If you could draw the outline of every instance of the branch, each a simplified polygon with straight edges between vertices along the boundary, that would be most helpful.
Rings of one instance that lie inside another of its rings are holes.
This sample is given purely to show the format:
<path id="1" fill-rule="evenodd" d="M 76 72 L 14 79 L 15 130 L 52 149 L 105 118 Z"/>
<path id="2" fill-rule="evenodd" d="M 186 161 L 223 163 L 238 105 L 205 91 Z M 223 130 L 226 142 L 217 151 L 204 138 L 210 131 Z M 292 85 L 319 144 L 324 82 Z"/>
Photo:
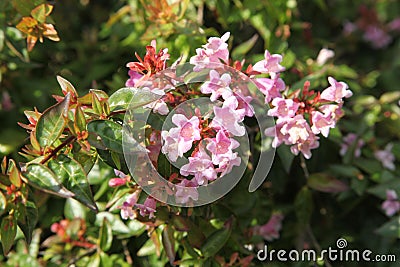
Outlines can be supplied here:
<path id="1" fill-rule="evenodd" d="M 40 162 L 40 164 L 44 164 L 45 163 L 58 153 L 62 148 L 66 146 L 70 143 L 74 141 L 77 138 L 74 136 L 70 136 L 65 140 L 58 146 L 48 155 Z"/>

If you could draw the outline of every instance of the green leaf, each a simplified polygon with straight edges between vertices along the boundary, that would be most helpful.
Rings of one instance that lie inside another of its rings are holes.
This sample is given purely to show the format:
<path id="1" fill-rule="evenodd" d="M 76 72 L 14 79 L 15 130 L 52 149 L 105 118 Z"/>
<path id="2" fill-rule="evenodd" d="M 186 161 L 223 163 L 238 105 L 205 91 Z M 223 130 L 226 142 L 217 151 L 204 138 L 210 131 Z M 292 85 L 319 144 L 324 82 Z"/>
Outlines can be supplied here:
<path id="1" fill-rule="evenodd" d="M 41 147 L 46 147 L 51 145 L 59 138 L 63 131 L 67 122 L 67 114 L 69 106 L 70 98 L 69 92 L 65 97 L 63 101 L 47 109 L 42 115 L 37 122 L 35 134 L 36 134 L 36 138 L 39 143 Z"/>
<path id="2" fill-rule="evenodd" d="M 46 21 L 46 17 L 52 12 L 53 8 L 53 6 L 48 4 L 41 4 L 33 9 L 31 12 L 31 16 L 38 21 L 38 22 L 43 23 Z"/>
<path id="3" fill-rule="evenodd" d="M 313 204 L 312 193 L 305 185 L 299 192 L 296 197 L 295 200 L 294 204 L 297 218 L 299 222 L 303 225 L 307 224 L 310 220 L 314 206 L 313 208 Z"/>
<path id="4" fill-rule="evenodd" d="M 64 94 L 71 93 L 72 95 L 77 97 L 78 95 L 75 88 L 74 87 L 69 81 L 60 76 L 57 76 L 57 80 Z"/>
<path id="5" fill-rule="evenodd" d="M 63 154 L 59 154 L 56 159 L 52 160 L 48 164 L 49 168 L 51 169 L 60 180 L 61 183 L 69 190 L 74 193 L 74 198 L 91 209 L 96 211 L 97 209 L 96 203 L 94 202 L 92 193 L 87 179 L 86 174 L 82 166 L 78 162 L 71 158 Z"/>
<path id="6" fill-rule="evenodd" d="M 3 219 L 2 220 L 0 233 L 1 235 L 1 240 L 4 254 L 7 255 L 13 245 L 17 230 L 17 224 L 15 218 L 16 217 L 7 217 Z"/>
<path id="7" fill-rule="evenodd" d="M 376 232 L 381 235 L 387 237 L 396 238 L 400 238 L 400 216 L 398 216 L 391 219 L 391 220 L 380 227 Z"/>
<path id="8" fill-rule="evenodd" d="M 207 258 L 211 257 L 217 254 L 219 250 L 223 247 L 228 240 L 231 234 L 231 229 L 229 228 L 230 229 L 223 228 L 225 229 L 220 229 L 211 234 L 207 239 L 203 245 L 201 249 L 201 251 L 204 257 Z"/>
<path id="9" fill-rule="evenodd" d="M 74 193 L 71 192 L 64 187 L 60 182 L 52 171 L 47 167 L 41 164 L 36 163 L 32 163 L 26 166 L 26 171 L 21 174 L 27 178 L 29 184 L 43 191 L 60 196 L 66 198 L 73 197 Z"/>
<path id="10" fill-rule="evenodd" d="M 328 193 L 335 193 L 342 192 L 348 190 L 348 185 L 341 181 L 327 174 L 323 173 L 314 173 L 316 174 L 311 174 L 307 180 L 307 183 L 309 187 L 315 190 Z"/>
<path id="11" fill-rule="evenodd" d="M 87 127 L 88 133 L 89 131 L 89 136 L 88 140 L 91 145 L 97 148 L 102 149 L 106 148 L 114 151 L 119 153 L 123 153 L 122 142 L 122 126 L 119 124 L 109 120 L 95 120 L 88 123 Z"/>
<path id="12" fill-rule="evenodd" d="M 19 171 L 16 165 L 14 160 L 12 159 L 10 159 L 9 162 L 8 170 L 9 178 L 12 184 L 18 188 L 21 186 L 21 180 Z"/>
<path id="13" fill-rule="evenodd" d="M 29 16 L 32 10 L 33 9 L 38 5 L 45 2 L 44 0 L 13 0 L 12 3 L 15 9 L 23 16 Z"/>
<path id="14" fill-rule="evenodd" d="M 242 43 L 233 49 L 232 54 L 232 58 L 237 59 L 242 59 L 244 55 L 246 55 L 254 46 L 258 39 L 258 34 L 254 34 L 250 39 Z"/>
<path id="15" fill-rule="evenodd" d="M 74 121 L 74 127 L 76 132 L 81 132 L 85 130 L 86 130 L 86 119 L 84 113 L 81 108 L 79 104 L 78 104 L 75 110 Z"/>
<path id="16" fill-rule="evenodd" d="M 163 246 L 168 258 L 171 265 L 173 265 L 173 263 L 175 260 L 175 243 L 174 232 L 172 228 L 167 225 L 166 225 L 163 230 L 162 233 L 162 242 Z"/>
<path id="17" fill-rule="evenodd" d="M 27 201 L 25 205 L 23 205 L 24 211 L 24 217 L 23 219 L 19 218 L 18 220 L 18 224 L 24 234 L 26 240 L 28 244 L 31 242 L 32 238 L 32 234 L 38 220 L 38 210 L 34 202 L 30 201 Z"/>
<path id="18" fill-rule="evenodd" d="M 112 157 L 111 152 L 113 151 L 107 150 L 97 149 L 97 152 L 102 161 L 113 168 L 114 169 L 118 169 L 114 161 L 117 155 L 119 158 L 119 160 L 121 164 L 121 166 L 120 170 L 124 173 L 129 173 L 129 170 L 126 164 L 124 156 L 122 153 L 114 153 Z M 113 158 L 114 156 L 114 160 Z"/>
<path id="19" fill-rule="evenodd" d="M 139 250 L 137 253 L 137 256 L 146 256 L 153 255 L 156 249 L 156 247 L 154 243 L 151 239 L 148 239 L 145 243 Z"/>
<path id="20" fill-rule="evenodd" d="M 152 92 L 141 89 L 135 88 L 121 88 L 111 95 L 108 100 L 110 106 L 110 110 L 113 111 L 119 110 L 134 109 L 148 104 L 160 98 Z"/>
<path id="21" fill-rule="evenodd" d="M 101 228 L 100 227 L 99 246 L 103 252 L 104 250 L 104 252 L 109 250 L 112 244 L 113 237 L 112 233 L 112 229 L 110 224 L 106 217 L 104 217 Z"/>
<path id="22" fill-rule="evenodd" d="M 3 213 L 4 214 L 5 211 L 7 206 L 7 202 L 6 198 L 2 192 L 0 190 L 0 217 Z"/>
<path id="23" fill-rule="evenodd" d="M 381 95 L 380 99 L 379 97 L 379 102 L 382 104 L 390 103 L 396 101 L 398 101 L 400 98 L 400 91 L 393 91 L 391 92 L 387 92 Z"/>

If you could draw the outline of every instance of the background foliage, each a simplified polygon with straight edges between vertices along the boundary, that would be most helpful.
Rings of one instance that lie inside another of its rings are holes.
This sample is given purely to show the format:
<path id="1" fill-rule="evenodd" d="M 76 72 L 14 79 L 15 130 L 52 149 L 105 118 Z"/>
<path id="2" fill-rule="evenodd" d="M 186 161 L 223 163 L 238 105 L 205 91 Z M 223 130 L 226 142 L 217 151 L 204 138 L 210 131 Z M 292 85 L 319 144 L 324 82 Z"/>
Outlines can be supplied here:
<path id="1" fill-rule="evenodd" d="M 373 154 L 391 142 L 396 163 L 400 158 L 400 121 L 399 94 L 400 48 L 399 29 L 390 30 L 389 23 L 397 18 L 400 4 L 395 0 L 365 1 L 324 0 L 304 1 L 238 1 L 220 0 L 173 1 L 94 1 L 86 0 L 49 2 L 55 9 L 39 23 L 54 24 L 60 40 L 56 43 L 45 38 L 43 43 L 37 43 L 29 53 L 26 35 L 16 28 L 24 16 L 30 16 L 33 9 L 44 2 L 39 0 L 22 1 L 14 0 L 0 2 L 0 119 L 2 126 L 0 133 L 0 154 L 24 163 L 23 158 L 17 153 L 26 142 L 26 133 L 16 122 L 26 123 L 24 112 L 35 107 L 41 112 L 55 103 L 51 96 L 60 92 L 55 75 L 61 75 L 74 85 L 79 95 L 84 96 L 91 88 L 100 89 L 110 95 L 123 86 L 128 77 L 125 64 L 134 59 L 134 51 L 143 56 L 147 43 L 156 38 L 158 48 L 168 47 L 173 61 L 182 55 L 184 61 L 211 36 L 219 36 L 227 31 L 231 32 L 230 46 L 234 59 L 254 62 L 262 58 L 264 49 L 284 55 L 283 65 L 289 70 L 284 75 L 285 81 L 294 88 L 301 87 L 305 80 L 311 81 L 311 88 L 326 87 L 326 77 L 331 75 L 348 83 L 354 95 L 346 106 L 346 115 L 327 139 L 322 140 L 320 147 L 306 163 L 288 153 L 284 148 L 279 149 L 273 167 L 263 188 L 254 193 L 247 193 L 248 181 L 244 180 L 223 199 L 212 205 L 191 210 L 161 207 L 154 226 L 135 220 L 122 221 L 117 209 L 106 209 L 107 201 L 114 197 L 113 189 L 107 186 L 109 179 L 115 176 L 111 167 L 98 160 L 87 178 L 100 212 L 96 213 L 74 200 L 61 198 L 27 187 L 38 209 L 38 223 L 29 226 L 34 229 L 31 244 L 26 243 L 23 233 L 15 228 L 16 243 L 9 242 L 11 251 L 7 256 L 0 256 L 5 266 L 29 265 L 66 266 L 72 262 L 79 266 L 131 266 L 169 266 L 173 253 L 184 267 L 194 264 L 205 266 L 242 266 L 257 249 L 247 250 L 244 245 L 256 245 L 264 242 L 261 236 L 252 236 L 247 232 L 252 226 L 265 224 L 274 212 L 281 212 L 284 216 L 280 239 L 266 242 L 270 248 L 284 249 L 312 247 L 317 249 L 333 246 L 339 237 L 347 238 L 352 248 L 368 248 L 375 253 L 400 255 L 399 212 L 389 219 L 381 208 L 389 188 L 400 194 L 399 168 L 387 169 Z M 365 38 L 365 20 L 380 26 L 390 37 L 390 41 L 382 48 Z M 355 145 L 351 145 L 343 156 L 339 153 L 343 139 L 348 133 L 355 133 L 364 143 L 359 157 L 354 156 Z M 321 66 L 316 59 L 321 48 L 334 49 L 335 57 Z M 255 266 L 279 266 L 258 262 L 255 257 L 251 263 Z M 346 31 L 349 21 L 358 25 L 354 31 Z M 338 181 L 345 184 L 347 190 L 335 190 Z M 396 263 L 380 263 L 372 266 L 396 266 Z M 7 222 L 7 215 L 2 214 L 2 225 Z M 227 230 L 222 226 L 228 223 L 233 225 Z M 310 263 L 298 263 L 297 266 L 310 266 Z M 1 232 L 2 240 L 8 235 Z M 230 258 L 236 262 L 229 265 Z"/>

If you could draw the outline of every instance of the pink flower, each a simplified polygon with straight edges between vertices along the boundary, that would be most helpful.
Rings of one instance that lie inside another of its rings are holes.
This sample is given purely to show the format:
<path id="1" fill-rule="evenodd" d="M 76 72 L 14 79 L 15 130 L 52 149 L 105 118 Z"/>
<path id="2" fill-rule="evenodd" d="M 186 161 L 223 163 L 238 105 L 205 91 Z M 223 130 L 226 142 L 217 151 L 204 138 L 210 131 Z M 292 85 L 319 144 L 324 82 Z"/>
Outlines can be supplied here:
<path id="1" fill-rule="evenodd" d="M 352 23 L 353 22 L 346 21 L 343 26 L 343 32 L 345 35 L 349 35 L 356 31 L 357 29 L 357 28 L 356 24 Z"/>
<path id="2" fill-rule="evenodd" d="M 321 133 L 324 137 L 328 137 L 330 128 L 334 128 L 336 124 L 337 123 L 333 120 L 332 120 L 331 116 L 327 116 L 318 111 L 312 111 L 311 115 L 312 121 L 313 124 L 311 128 L 313 133 L 317 134 Z"/>
<path id="3" fill-rule="evenodd" d="M 201 139 L 200 134 L 199 121 L 198 117 L 194 116 L 188 120 L 183 114 L 174 114 L 172 117 L 172 122 L 179 127 L 172 128 L 168 131 L 162 131 L 161 135 L 164 142 L 162 149 L 163 154 L 168 154 L 171 161 L 176 161 L 177 157 L 182 157 L 184 153 L 190 150 L 193 142 Z"/>
<path id="4" fill-rule="evenodd" d="M 295 102 L 291 99 L 286 99 L 279 97 L 272 99 L 272 105 L 275 107 L 267 111 L 269 116 L 274 116 L 282 118 L 287 117 L 294 117 L 298 109 L 299 105 L 299 104 Z"/>
<path id="5" fill-rule="evenodd" d="M 167 104 L 161 99 L 159 99 L 153 102 L 143 106 L 145 108 L 151 108 L 154 113 L 158 113 L 161 115 L 166 115 L 170 112 L 169 111 Z"/>
<path id="6" fill-rule="evenodd" d="M 150 219 L 154 217 L 155 217 L 154 214 L 156 211 L 156 200 L 150 196 L 148 196 L 144 202 L 143 204 L 136 204 L 136 207 L 139 208 L 141 217 L 145 217 L 148 216 L 149 218 Z"/>
<path id="7" fill-rule="evenodd" d="M 163 131 L 162 130 L 161 135 L 163 142 L 163 144 L 161 150 L 163 154 L 168 155 L 168 157 L 171 161 L 175 162 L 177 159 L 179 155 L 178 151 L 178 147 L 179 129 L 177 128 L 172 128 L 168 131 Z"/>
<path id="8" fill-rule="evenodd" d="M 136 191 L 127 197 L 127 198 L 124 202 L 121 208 L 121 217 L 124 219 L 129 219 L 127 218 L 133 219 L 135 218 L 135 214 L 133 212 L 133 208 L 135 204 L 136 204 L 139 197 L 139 195 L 141 191 L 139 190 Z"/>
<path id="9" fill-rule="evenodd" d="M 189 163 L 181 167 L 180 173 L 185 176 L 194 175 L 196 181 L 198 185 L 202 185 L 214 180 L 217 178 L 217 174 L 214 168 L 213 162 L 202 146 L 200 148 L 193 156 L 188 158 L 189 159 Z"/>
<path id="10" fill-rule="evenodd" d="M 265 54 L 264 55 L 265 59 L 258 62 L 253 66 L 253 70 L 262 73 L 277 73 L 281 72 L 285 70 L 285 68 L 279 64 L 282 60 L 282 56 L 278 54 L 275 54 L 271 55 L 268 50 L 265 50 Z"/>
<path id="11" fill-rule="evenodd" d="M 375 25 L 369 25 L 365 31 L 363 38 L 367 41 L 371 43 L 372 47 L 376 49 L 380 49 L 386 47 L 392 40 L 391 36 L 387 34 L 384 30 L 379 27 Z"/>
<path id="12" fill-rule="evenodd" d="M 281 213 L 274 213 L 266 224 L 259 226 L 257 226 L 253 227 L 253 234 L 256 235 L 262 236 L 265 240 L 270 241 L 274 239 L 278 239 L 280 237 L 279 232 L 281 230 L 282 226 L 282 221 L 284 217 Z"/>
<path id="13" fill-rule="evenodd" d="M 331 86 L 325 89 L 321 94 L 321 99 L 332 101 L 339 103 L 343 102 L 342 98 L 347 98 L 352 96 L 352 91 L 348 90 L 348 86 L 346 83 L 342 82 L 338 82 L 333 78 L 328 76 L 328 80 Z"/>
<path id="14" fill-rule="evenodd" d="M 241 91 L 235 91 L 234 94 L 238 102 L 238 106 L 237 109 L 242 110 L 240 109 L 244 109 L 244 115 L 250 117 L 252 117 L 254 114 L 254 109 L 252 105 L 249 103 L 254 99 L 250 96 L 244 96 Z"/>
<path id="15" fill-rule="evenodd" d="M 313 134 L 307 122 L 302 115 L 297 115 L 294 117 L 286 120 L 286 122 L 282 127 L 280 131 L 287 138 L 285 143 L 289 144 L 293 144 L 300 143 L 305 141 Z"/>
<path id="16" fill-rule="evenodd" d="M 361 149 L 364 144 L 364 140 L 360 139 L 359 140 L 357 135 L 353 133 L 348 133 L 343 139 L 343 143 L 341 144 L 340 155 L 343 156 L 345 155 L 349 147 L 351 147 L 354 142 L 358 139 L 357 143 L 354 153 L 355 158 L 356 157 L 359 157 L 361 154 Z"/>
<path id="17" fill-rule="evenodd" d="M 254 82 L 258 88 L 265 96 L 265 103 L 268 103 L 273 99 L 277 97 L 281 97 L 281 91 L 285 90 L 285 84 L 283 80 L 277 75 L 273 74 L 272 76 L 271 74 L 271 79 L 267 78 L 259 78 L 253 79 Z"/>
<path id="18" fill-rule="evenodd" d="M 400 18 L 397 18 L 393 20 L 387 25 L 387 28 L 391 31 L 400 31 Z"/>
<path id="19" fill-rule="evenodd" d="M 229 138 L 223 130 L 221 130 L 217 132 L 216 138 L 210 139 L 208 144 L 206 148 L 212 153 L 212 160 L 213 164 L 218 165 L 225 158 L 230 159 L 228 160 L 232 159 L 233 155 L 233 151 L 232 150 L 236 148 L 240 145 L 237 141 L 231 138 Z"/>
<path id="20" fill-rule="evenodd" d="M 196 65 L 193 71 L 197 71 L 203 68 L 208 68 L 206 67 L 212 68 L 221 64 L 221 59 L 225 64 L 229 64 L 229 55 L 228 44 L 225 42 L 229 39 L 230 33 L 226 32 L 221 38 L 216 37 L 212 37 L 208 39 L 208 43 L 201 48 L 196 49 L 196 56 L 190 57 L 190 64 Z"/>
<path id="21" fill-rule="evenodd" d="M 319 137 L 312 134 L 313 135 L 310 135 L 308 139 L 301 142 L 295 144 L 290 148 L 292 153 L 295 155 L 298 155 L 300 151 L 306 159 L 310 159 L 312 155 L 311 150 L 319 147 L 319 143 L 318 141 Z"/>
<path id="22" fill-rule="evenodd" d="M 243 136 L 245 133 L 245 127 L 239 124 L 244 118 L 244 109 L 237 110 L 238 102 L 235 96 L 233 96 L 226 99 L 222 107 L 215 106 L 213 109 L 215 114 L 215 116 L 210 125 L 212 127 L 218 129 L 222 128 L 226 130 L 232 134 L 236 136 Z"/>
<path id="23" fill-rule="evenodd" d="M 386 193 L 386 202 L 385 200 L 382 204 L 382 208 L 385 212 L 387 216 L 391 217 L 392 216 L 396 213 L 400 211 L 400 202 L 398 201 L 398 197 L 395 190 L 387 190 Z"/>
<path id="24" fill-rule="evenodd" d="M 0 105 L 0 110 L 3 109 L 5 111 L 10 111 L 14 106 L 14 104 L 13 104 L 10 96 L 8 92 L 7 91 L 3 91 L 2 95 L 2 99 Z"/>
<path id="25" fill-rule="evenodd" d="M 118 187 L 123 185 L 126 184 L 126 179 L 120 178 L 112 178 L 111 180 L 110 178 L 108 185 L 111 187 Z"/>
<path id="26" fill-rule="evenodd" d="M 395 168 L 396 168 L 394 163 L 395 159 L 395 157 L 391 151 L 393 146 L 394 145 L 390 143 L 388 144 L 387 144 L 384 150 L 379 150 L 374 153 L 376 159 L 377 159 L 381 162 L 384 167 L 390 170 L 395 170 Z"/>
<path id="27" fill-rule="evenodd" d="M 240 166 L 241 162 L 241 158 L 239 157 L 237 152 L 235 152 L 228 158 L 222 158 L 222 159 L 219 163 L 219 167 L 217 170 L 217 172 L 221 172 L 220 177 L 222 177 L 227 174 L 231 172 L 233 167 L 236 166 Z"/>
<path id="28" fill-rule="evenodd" d="M 137 82 L 144 76 L 133 70 L 130 70 L 128 71 L 129 79 L 126 81 L 125 86 L 130 87 L 135 87 L 137 83 Z"/>
<path id="29" fill-rule="evenodd" d="M 189 203 L 190 199 L 197 201 L 199 195 L 196 187 L 198 186 L 196 182 L 192 180 L 183 179 L 180 183 L 177 184 L 176 189 L 175 198 L 177 203 Z"/>
<path id="30" fill-rule="evenodd" d="M 231 77 L 228 73 L 224 73 L 221 77 L 218 72 L 214 70 L 211 70 L 209 74 L 210 78 L 210 81 L 205 82 L 200 88 L 202 93 L 206 94 L 210 94 L 211 93 L 210 99 L 212 102 L 216 101 L 222 95 L 223 99 L 227 99 L 228 97 L 232 96 L 232 91 L 229 86 L 231 82 Z"/>

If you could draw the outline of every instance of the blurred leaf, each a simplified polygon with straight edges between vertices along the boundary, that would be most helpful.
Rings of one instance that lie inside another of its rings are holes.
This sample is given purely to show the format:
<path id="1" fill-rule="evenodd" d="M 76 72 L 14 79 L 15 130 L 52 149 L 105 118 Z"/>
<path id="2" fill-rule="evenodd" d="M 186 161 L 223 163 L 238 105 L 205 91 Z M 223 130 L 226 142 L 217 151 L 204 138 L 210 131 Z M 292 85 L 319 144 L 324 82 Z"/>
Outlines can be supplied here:
<path id="1" fill-rule="evenodd" d="M 307 180 L 307 183 L 309 187 L 315 190 L 328 193 L 335 193 L 342 192 L 348 190 L 348 185 L 341 181 L 325 173 L 314 173 L 309 176 Z"/>
<path id="2" fill-rule="evenodd" d="M 303 225 L 305 225 L 309 223 L 314 208 L 313 201 L 312 193 L 305 185 L 298 193 L 295 199 L 294 206 L 296 214 L 297 217 L 299 222 Z"/>
<path id="3" fill-rule="evenodd" d="M 122 142 L 122 126 L 119 124 L 109 120 L 95 120 L 88 123 L 87 128 L 89 135 L 88 139 L 90 144 L 95 147 L 100 149 L 104 149 L 104 147 L 119 153 L 123 153 Z"/>
<path id="4" fill-rule="evenodd" d="M 47 109 L 42 115 L 39 119 L 37 123 L 35 132 L 36 134 L 36 138 L 39 143 L 41 147 L 46 147 L 51 145 L 59 138 L 63 131 L 65 127 L 67 121 L 66 119 L 69 105 L 70 97 L 69 92 L 65 97 L 63 101 Z"/>
<path id="5" fill-rule="evenodd" d="M 38 210 L 34 202 L 30 201 L 27 201 L 23 207 L 25 209 L 24 213 L 24 217 L 23 219 L 19 218 L 18 220 L 18 224 L 24 234 L 26 240 L 29 245 L 30 241 L 31 243 L 33 230 L 34 230 L 39 218 L 38 215 Z"/>
<path id="6" fill-rule="evenodd" d="M 88 209 L 82 204 L 76 200 L 72 198 L 68 198 L 65 203 L 64 208 L 64 216 L 68 219 L 73 220 L 71 219 L 79 218 L 86 219 Z"/>
<path id="7" fill-rule="evenodd" d="M 94 202 L 92 193 L 85 172 L 80 164 L 74 160 L 63 154 L 59 154 L 56 159 L 49 161 L 48 166 L 55 174 L 60 180 L 63 185 L 70 191 L 74 193 L 74 198 L 91 209 L 96 211 L 97 209 L 96 203 Z"/>
<path id="8" fill-rule="evenodd" d="M 385 104 L 394 102 L 399 100 L 400 98 L 400 91 L 394 91 L 390 92 L 387 92 L 381 95 L 380 99 L 379 97 L 379 101 L 381 104 Z"/>
<path id="9" fill-rule="evenodd" d="M 11 248 L 14 242 L 14 240 L 16 236 L 17 229 L 17 225 L 15 217 L 9 217 L 3 218 L 1 224 L 1 229 L 0 233 L 1 237 L 1 241 L 3 249 L 4 254 L 7 255 Z"/>
<path id="10" fill-rule="evenodd" d="M 99 244 L 100 249 L 105 252 L 107 251 L 111 248 L 113 237 L 110 222 L 106 219 L 108 218 L 104 217 L 102 225 L 100 229 Z"/>
<path id="11" fill-rule="evenodd" d="M 30 13 L 32 17 L 38 21 L 38 22 L 43 23 L 46 21 L 46 17 L 49 16 L 53 9 L 53 6 L 49 4 L 41 4 L 34 8 Z"/>
<path id="12" fill-rule="evenodd" d="M 137 256 L 146 256 L 154 254 L 155 250 L 156 250 L 156 246 L 155 245 L 151 239 L 148 239 L 145 243 L 139 250 L 137 253 Z"/>
<path id="13" fill-rule="evenodd" d="M 391 219 L 391 220 L 380 227 L 376 232 L 381 235 L 386 237 L 395 238 L 400 238 L 400 216 L 398 216 Z"/>
<path id="14" fill-rule="evenodd" d="M 242 59 L 254 46 L 258 39 L 258 34 L 254 34 L 250 39 L 244 42 L 243 42 L 232 50 L 232 58 L 237 59 Z"/>
<path id="15" fill-rule="evenodd" d="M 2 192 L 0 190 L 0 216 L 4 214 L 5 211 L 7 206 L 7 202 L 6 198 Z"/>
<path id="16" fill-rule="evenodd" d="M 369 174 L 379 173 L 382 169 L 382 168 L 379 162 L 376 160 L 361 158 L 362 157 L 354 159 L 354 164 L 361 169 Z"/>
<path id="17" fill-rule="evenodd" d="M 29 16 L 32 10 L 38 5 L 45 2 L 45 0 L 12 0 L 12 3 L 15 9 L 23 16 Z"/>
<path id="18" fill-rule="evenodd" d="M 27 178 L 29 184 L 43 191 L 57 195 L 66 198 L 73 197 L 74 193 L 71 192 L 64 187 L 59 181 L 53 172 L 47 167 L 41 164 L 35 163 L 31 163 L 26 166 L 26 171 L 21 174 Z"/>
<path id="19" fill-rule="evenodd" d="M 174 232 L 172 228 L 167 225 L 166 224 L 162 232 L 162 242 L 163 246 L 168 258 L 171 265 L 173 265 L 173 263 L 175 260 L 175 243 Z"/>
<path id="20" fill-rule="evenodd" d="M 231 234 L 231 229 L 229 229 L 224 228 L 216 231 L 209 236 L 201 248 L 201 251 L 204 257 L 207 258 L 211 257 L 217 254 L 220 249 L 225 245 L 229 238 Z"/>
<path id="21" fill-rule="evenodd" d="M 400 182 L 397 177 L 394 179 L 388 182 L 384 183 L 371 187 L 366 191 L 384 200 L 386 199 L 386 192 L 388 189 L 395 190 L 398 196 L 400 196 Z"/>

